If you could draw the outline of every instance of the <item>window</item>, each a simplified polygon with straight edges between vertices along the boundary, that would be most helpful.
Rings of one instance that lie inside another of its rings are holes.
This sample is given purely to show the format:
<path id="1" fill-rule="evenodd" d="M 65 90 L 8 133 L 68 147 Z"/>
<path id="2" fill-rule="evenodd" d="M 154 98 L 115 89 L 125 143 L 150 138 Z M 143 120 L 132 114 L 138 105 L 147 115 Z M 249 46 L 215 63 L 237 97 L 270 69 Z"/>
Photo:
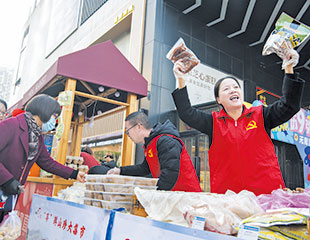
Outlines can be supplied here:
<path id="1" fill-rule="evenodd" d="M 81 25 L 92 15 L 103 5 L 109 0 L 85 0 L 83 1 L 82 12 L 81 21 Z"/>

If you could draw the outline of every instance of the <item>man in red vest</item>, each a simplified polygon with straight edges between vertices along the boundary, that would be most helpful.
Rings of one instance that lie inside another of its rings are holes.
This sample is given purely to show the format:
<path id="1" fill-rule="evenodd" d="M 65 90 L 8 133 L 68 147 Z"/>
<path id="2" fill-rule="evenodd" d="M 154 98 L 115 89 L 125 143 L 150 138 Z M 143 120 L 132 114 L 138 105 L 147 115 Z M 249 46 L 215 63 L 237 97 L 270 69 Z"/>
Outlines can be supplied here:
<path id="1" fill-rule="evenodd" d="M 153 128 L 151 125 L 147 116 L 142 112 L 134 112 L 127 116 L 125 123 L 126 133 L 135 144 L 143 143 L 145 158 L 141 164 L 111 169 L 107 174 L 117 174 L 135 176 L 145 176 L 150 174 L 155 178 L 159 178 L 157 185 L 159 190 L 185 191 L 192 192 L 201 192 L 199 181 L 192 162 L 188 153 L 185 148 L 184 143 L 181 141 L 179 133 L 175 126 L 168 120 L 162 124 L 158 122 Z"/>

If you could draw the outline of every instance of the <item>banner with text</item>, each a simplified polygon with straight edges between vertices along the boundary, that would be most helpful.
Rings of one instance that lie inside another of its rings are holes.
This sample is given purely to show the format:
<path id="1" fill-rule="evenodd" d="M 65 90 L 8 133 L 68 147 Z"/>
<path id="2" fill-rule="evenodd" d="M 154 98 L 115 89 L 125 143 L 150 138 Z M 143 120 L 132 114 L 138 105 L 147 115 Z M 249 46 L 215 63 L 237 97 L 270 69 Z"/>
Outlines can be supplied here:
<path id="1" fill-rule="evenodd" d="M 293 116 L 290 120 L 275 128 L 271 132 L 271 137 L 276 140 L 296 145 L 301 158 L 303 162 L 304 170 L 304 178 L 305 188 L 310 187 L 310 111 L 308 110 L 301 109 L 298 113 Z"/>
<path id="2" fill-rule="evenodd" d="M 79 240 L 83 239 L 87 240 L 94 239 L 105 239 L 107 225 L 108 225 L 110 211 L 99 208 L 75 203 L 38 195 L 34 194 L 33 196 L 28 227 L 28 240 L 35 240 L 42 239 L 49 240 L 62 239 Z"/>
<path id="3" fill-rule="evenodd" d="M 189 240 L 198 240 L 202 239 L 217 240 L 241 240 L 239 238 L 201 230 L 185 227 L 141 217 L 114 211 L 75 203 L 38 195 L 34 194 L 32 202 L 28 230 L 28 240 L 35 240 L 42 239 L 49 240 L 68 239 L 73 240 L 77 239 L 96 240 L 157 240 L 159 239 L 164 240 L 176 239 Z"/>

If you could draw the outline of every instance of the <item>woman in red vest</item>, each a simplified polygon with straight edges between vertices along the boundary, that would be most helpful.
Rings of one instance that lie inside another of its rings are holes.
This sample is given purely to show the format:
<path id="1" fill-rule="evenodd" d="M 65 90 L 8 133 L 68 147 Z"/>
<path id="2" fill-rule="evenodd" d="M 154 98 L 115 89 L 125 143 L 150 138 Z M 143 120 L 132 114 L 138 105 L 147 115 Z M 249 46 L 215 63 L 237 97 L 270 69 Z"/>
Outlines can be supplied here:
<path id="1" fill-rule="evenodd" d="M 285 187 L 273 145 L 269 135 L 271 129 L 287 121 L 300 110 L 301 102 L 301 98 L 303 91 L 304 81 L 298 79 L 297 75 L 293 73 L 293 65 L 291 64 L 285 67 L 285 73 L 283 85 L 283 96 L 277 101 L 266 107 L 262 106 L 252 107 L 248 109 L 243 103 L 242 91 L 236 78 L 228 76 L 217 81 L 214 88 L 215 99 L 222 108 L 220 112 L 214 112 L 210 113 L 202 111 L 192 107 L 189 100 L 187 90 L 185 83 L 184 76 L 181 72 L 182 66 L 180 62 L 176 62 L 174 68 L 174 73 L 179 83 L 179 88 L 172 93 L 180 118 L 190 126 L 208 135 L 210 143 L 209 160 L 211 188 L 211 192 L 218 193 L 225 193 L 228 189 L 238 193 L 242 190 L 248 190 L 253 192 L 257 195 L 265 193 L 269 193 L 276 189 Z M 288 54 L 286 58 L 296 57 L 297 52 L 295 51 Z"/>
<path id="2" fill-rule="evenodd" d="M 157 123 L 154 127 L 150 124 L 147 116 L 142 112 L 136 112 L 129 114 L 125 120 L 126 133 L 135 144 L 144 143 L 145 160 L 140 164 L 111 169 L 107 174 L 117 174 L 135 176 L 145 176 L 150 174 L 155 178 L 159 178 L 157 185 L 159 190 L 185 191 L 190 192 L 201 192 L 200 184 L 194 167 L 189 155 L 187 152 L 176 128 L 169 120 L 163 123 Z"/>

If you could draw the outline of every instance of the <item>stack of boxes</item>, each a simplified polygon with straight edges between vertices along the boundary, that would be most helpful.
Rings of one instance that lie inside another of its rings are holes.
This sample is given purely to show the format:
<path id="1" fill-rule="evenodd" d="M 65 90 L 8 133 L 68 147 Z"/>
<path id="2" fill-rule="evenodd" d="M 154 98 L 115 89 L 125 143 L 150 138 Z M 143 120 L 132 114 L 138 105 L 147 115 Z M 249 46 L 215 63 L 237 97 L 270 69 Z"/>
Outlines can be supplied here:
<path id="1" fill-rule="evenodd" d="M 156 185 L 158 180 L 157 178 L 150 178 L 136 177 L 116 175 L 86 175 L 86 189 L 85 193 L 84 204 L 98 207 L 108 209 L 116 209 L 123 208 L 130 213 L 132 206 L 132 202 L 134 198 L 134 188 L 138 187 L 146 189 L 154 190 L 158 189 Z"/>

